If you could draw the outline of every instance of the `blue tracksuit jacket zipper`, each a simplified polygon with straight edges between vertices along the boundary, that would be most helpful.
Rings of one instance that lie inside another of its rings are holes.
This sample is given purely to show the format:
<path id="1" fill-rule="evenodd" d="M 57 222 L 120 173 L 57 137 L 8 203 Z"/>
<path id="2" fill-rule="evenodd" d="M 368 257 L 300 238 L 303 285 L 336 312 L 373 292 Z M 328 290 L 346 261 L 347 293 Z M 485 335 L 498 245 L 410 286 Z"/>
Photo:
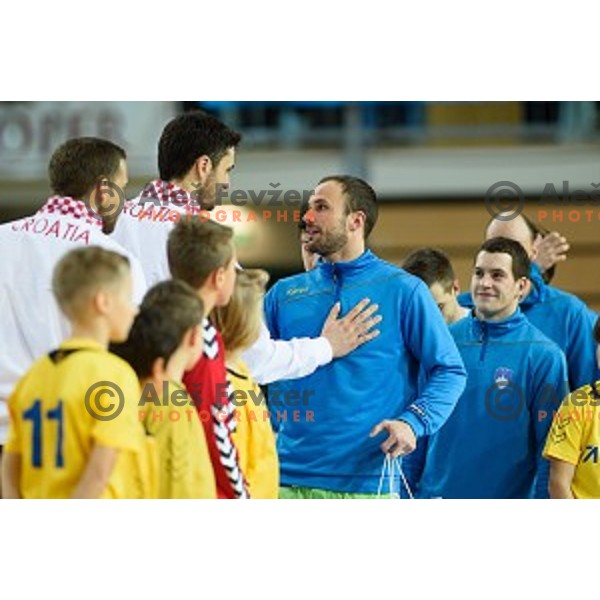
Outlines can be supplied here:
<path id="1" fill-rule="evenodd" d="M 480 353 L 480 361 L 482 364 L 485 360 L 485 357 L 487 345 L 488 337 L 488 329 L 485 322 L 481 322 L 480 326 L 481 326 L 480 342 L 482 345 Z"/>
<path id="2" fill-rule="evenodd" d="M 332 277 L 334 285 L 334 302 L 340 301 L 341 291 L 341 285 L 339 275 L 337 272 L 335 264 L 332 267 Z M 340 308 L 343 309 L 343 307 Z"/>

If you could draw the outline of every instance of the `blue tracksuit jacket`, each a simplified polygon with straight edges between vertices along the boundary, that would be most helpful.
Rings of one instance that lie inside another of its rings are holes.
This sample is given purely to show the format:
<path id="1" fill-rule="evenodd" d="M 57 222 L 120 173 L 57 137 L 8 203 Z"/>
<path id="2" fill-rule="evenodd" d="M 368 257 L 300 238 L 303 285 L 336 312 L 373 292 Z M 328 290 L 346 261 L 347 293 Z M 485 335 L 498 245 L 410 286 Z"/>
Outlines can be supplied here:
<path id="1" fill-rule="evenodd" d="M 420 444 L 419 451 L 404 459 L 405 469 L 416 482 L 416 496 L 423 498 L 509 498 L 548 497 L 548 463 L 540 456 L 552 419 L 552 412 L 566 393 L 566 366 L 563 352 L 527 320 L 518 308 L 513 315 L 502 321 L 483 322 L 471 314 L 450 327 L 468 373 L 467 385 L 452 414 L 441 429 Z M 414 463 L 420 454 L 424 454 L 424 464 L 417 468 Z M 421 476 L 415 475 L 421 469 Z"/>
<path id="2" fill-rule="evenodd" d="M 465 372 L 458 350 L 426 286 L 419 279 L 366 251 L 354 261 L 333 263 L 322 262 L 312 271 L 281 280 L 274 285 L 265 298 L 265 309 L 267 324 L 274 338 L 283 339 L 306 336 L 317 337 L 330 310 L 336 302 L 340 302 L 342 317 L 366 296 L 378 305 L 383 320 L 379 325 L 380 335 L 345 357 L 334 360 L 311 375 L 297 380 L 278 382 L 278 387 L 310 394 L 309 409 L 315 413 L 312 421 L 301 415 L 299 421 L 288 419 L 279 423 L 278 446 L 282 485 L 306 486 L 351 493 L 376 493 L 384 457 L 379 447 L 388 435 L 384 433 L 369 439 L 370 430 L 383 419 L 402 419 L 411 425 L 418 437 L 436 432 L 449 416 L 465 386 Z M 417 388 L 419 368 L 423 369 L 426 384 L 419 394 Z"/>

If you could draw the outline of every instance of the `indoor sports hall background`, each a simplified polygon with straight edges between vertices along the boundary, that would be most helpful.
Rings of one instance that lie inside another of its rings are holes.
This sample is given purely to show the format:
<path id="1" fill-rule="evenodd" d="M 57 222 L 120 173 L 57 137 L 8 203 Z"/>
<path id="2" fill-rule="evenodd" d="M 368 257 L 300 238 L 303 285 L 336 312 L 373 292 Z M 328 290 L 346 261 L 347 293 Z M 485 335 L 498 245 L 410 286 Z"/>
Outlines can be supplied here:
<path id="1" fill-rule="evenodd" d="M 480 242 L 491 211 L 504 206 L 512 210 L 522 202 L 529 218 L 540 226 L 563 233 L 572 245 L 567 262 L 559 265 L 552 284 L 576 294 L 596 310 L 600 310 L 600 271 L 594 263 L 600 258 L 600 138 L 599 102 L 191 102 L 0 102 L 0 223 L 35 211 L 49 193 L 46 175 L 47 162 L 55 147 L 70 136 L 93 135 L 110 139 L 122 145 L 128 153 L 130 180 L 126 195 L 133 197 L 156 172 L 156 144 L 164 124 L 176 113 L 196 107 L 213 112 L 244 135 L 230 193 L 237 189 L 246 200 L 238 203 L 242 221 L 233 224 L 225 212 L 224 222 L 234 226 L 242 265 L 267 267 L 274 278 L 301 269 L 296 223 L 291 210 L 276 214 L 285 207 L 273 205 L 294 191 L 302 195 L 324 175 L 343 172 L 365 177 L 375 188 L 381 201 L 380 218 L 371 238 L 371 245 L 381 257 L 397 263 L 413 248 L 433 245 L 446 250 L 452 258 L 463 287 L 468 287 L 472 254 Z M 248 191 L 262 201 L 253 202 Z M 247 218 L 251 211 L 257 220 Z"/>

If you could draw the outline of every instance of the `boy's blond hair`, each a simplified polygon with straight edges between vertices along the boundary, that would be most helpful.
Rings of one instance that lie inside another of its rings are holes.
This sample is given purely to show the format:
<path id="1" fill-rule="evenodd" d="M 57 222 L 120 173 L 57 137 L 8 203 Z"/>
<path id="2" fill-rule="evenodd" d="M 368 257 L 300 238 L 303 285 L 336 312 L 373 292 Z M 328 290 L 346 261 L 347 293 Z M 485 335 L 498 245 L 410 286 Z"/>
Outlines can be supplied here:
<path id="1" fill-rule="evenodd" d="M 232 259 L 234 251 L 233 242 L 233 229 L 210 220 L 204 221 L 197 218 L 179 221 L 169 235 L 167 249 L 169 267 L 172 277 L 183 281 L 196 290 L 201 289 L 210 274 L 218 269 L 227 267 Z"/>
<path id="2" fill-rule="evenodd" d="M 67 317 L 71 319 L 80 315 L 84 304 L 99 290 L 106 287 L 113 287 L 120 282 L 129 273 L 130 265 L 128 258 L 115 252 L 96 246 L 90 246 L 73 250 L 64 255 L 54 269 L 52 280 L 52 290 L 60 308 Z"/>
<path id="3" fill-rule="evenodd" d="M 221 333 L 226 350 L 229 353 L 245 350 L 257 340 L 260 333 L 263 307 L 262 301 L 269 276 L 265 271 L 258 269 L 249 269 L 238 272 L 233 294 L 230 302 L 227 306 L 214 308 L 212 315 L 212 319 L 217 330 Z"/>

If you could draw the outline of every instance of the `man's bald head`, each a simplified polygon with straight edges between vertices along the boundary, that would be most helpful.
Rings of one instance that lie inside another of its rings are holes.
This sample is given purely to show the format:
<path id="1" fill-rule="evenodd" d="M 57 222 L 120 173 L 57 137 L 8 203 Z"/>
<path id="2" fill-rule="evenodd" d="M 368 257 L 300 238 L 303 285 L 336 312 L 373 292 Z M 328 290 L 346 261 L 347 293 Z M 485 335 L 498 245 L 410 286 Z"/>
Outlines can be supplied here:
<path id="1" fill-rule="evenodd" d="M 489 223 L 485 232 L 485 239 L 488 240 L 492 238 L 501 237 L 507 238 L 519 242 L 525 249 L 530 259 L 535 258 L 535 252 L 533 244 L 535 237 L 534 233 L 529 225 L 523 215 L 519 215 L 512 219 L 507 221 L 500 220 L 499 218 L 493 218 Z"/>

